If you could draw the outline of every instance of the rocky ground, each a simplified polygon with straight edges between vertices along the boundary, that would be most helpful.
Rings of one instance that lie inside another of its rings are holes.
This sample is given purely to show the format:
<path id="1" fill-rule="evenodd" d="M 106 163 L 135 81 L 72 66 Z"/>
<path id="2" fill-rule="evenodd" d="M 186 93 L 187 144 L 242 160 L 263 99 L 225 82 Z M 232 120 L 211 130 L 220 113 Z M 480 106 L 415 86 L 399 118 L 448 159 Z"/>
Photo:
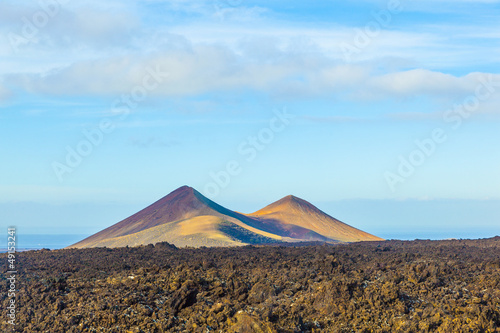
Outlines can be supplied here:
<path id="1" fill-rule="evenodd" d="M 135 248 L 31 251 L 17 254 L 18 280 L 18 304 L 15 332 L 320 332 L 500 332 L 500 236 L 486 240 L 416 241 L 393 241 L 362 243 L 346 245 L 315 245 L 296 247 L 265 246 L 261 247 L 178 249 L 165 243 Z M 0 275 L 2 292 L 0 302 L 3 313 L 0 331 L 9 332 L 9 326 L 6 322 L 7 288 L 6 273 Z M 2 263 L 6 263 L 6 254 L 1 254 Z"/>

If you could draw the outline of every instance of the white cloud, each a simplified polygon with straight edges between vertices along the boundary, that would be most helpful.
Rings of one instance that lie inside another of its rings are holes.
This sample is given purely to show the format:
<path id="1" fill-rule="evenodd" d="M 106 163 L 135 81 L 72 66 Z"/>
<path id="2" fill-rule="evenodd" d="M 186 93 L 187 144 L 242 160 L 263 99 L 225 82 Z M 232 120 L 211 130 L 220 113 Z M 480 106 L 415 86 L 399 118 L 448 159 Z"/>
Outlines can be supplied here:
<path id="1" fill-rule="evenodd" d="M 369 85 L 375 93 L 379 92 L 384 92 L 390 95 L 405 97 L 422 96 L 454 97 L 471 94 L 475 94 L 477 88 L 483 84 L 482 82 L 489 80 L 489 73 L 471 73 L 465 76 L 459 77 L 439 72 L 421 69 L 405 71 L 387 74 L 372 78 Z M 500 85 L 500 75 L 491 74 L 496 86 Z"/>
<path id="2" fill-rule="evenodd" d="M 91 7 L 84 7 L 72 12 L 68 11 L 65 15 L 61 14 L 48 31 L 47 38 L 50 39 L 49 43 L 75 47 L 82 45 L 89 45 L 100 48 L 119 47 L 121 48 L 129 46 L 132 41 L 130 37 L 134 34 L 134 29 L 138 29 L 140 25 L 138 17 L 131 13 L 127 12 L 115 12 L 111 13 L 102 11 Z"/>
<path id="3" fill-rule="evenodd" d="M 51 71 L 42 75 L 16 75 L 10 76 L 12 81 L 28 91 L 56 95 L 102 95 L 128 93 L 135 85 L 141 85 L 144 78 L 148 73 L 147 69 L 158 69 L 163 72 L 168 72 L 169 76 L 164 81 L 152 94 L 166 96 L 177 96 L 190 95 L 225 89 L 229 90 L 247 88 L 262 90 L 271 89 L 273 85 L 300 71 L 297 65 L 289 61 L 278 64 L 255 63 L 247 62 L 225 47 L 198 45 L 189 50 L 176 50 L 159 53 L 154 53 L 147 56 L 125 56 L 101 60 L 80 62 L 67 67 Z"/>
<path id="4" fill-rule="evenodd" d="M 469 80 L 456 78 L 452 75 L 420 69 L 406 71 L 387 74 L 373 78 L 370 85 L 375 89 L 379 91 L 383 91 L 392 94 L 404 96 L 419 95 L 444 95 L 460 93 L 470 90 Z"/>
<path id="5" fill-rule="evenodd" d="M 278 48 L 272 43 L 268 47 L 265 40 L 263 44 L 253 44 L 252 51 L 247 53 L 244 47 L 238 52 L 225 46 L 186 43 L 189 47 L 182 49 L 166 50 L 145 55 L 129 55 L 98 60 L 79 62 L 69 66 L 48 72 L 43 75 L 35 74 L 12 75 L 9 78 L 12 83 L 27 91 L 51 95 L 103 95 L 118 96 L 131 92 L 134 87 L 142 84 L 149 71 L 154 70 L 168 74 L 157 88 L 149 92 L 153 96 L 167 97 L 178 96 L 191 96 L 211 92 L 227 92 L 245 90 L 252 90 L 266 94 L 290 97 L 323 95 L 328 96 L 349 96 L 354 99 L 365 98 L 373 99 L 424 96 L 444 98 L 454 98 L 467 94 L 473 93 L 479 83 L 480 72 L 459 77 L 437 71 L 423 69 L 397 70 L 387 73 L 378 73 L 374 71 L 378 63 L 370 63 L 354 65 L 344 64 L 315 53 L 299 52 L 295 53 L 285 52 Z M 269 57 L 258 57 L 254 53 L 260 46 L 273 54 Z"/>
<path id="6" fill-rule="evenodd" d="M 67 56 L 76 48 L 79 52 L 88 48 L 95 49 L 107 49 L 115 47 L 125 48 L 130 46 L 132 33 L 138 30 L 139 19 L 133 11 L 134 6 L 128 7 L 110 3 L 102 4 L 87 2 L 85 4 L 62 1 L 33 2 L 21 5 L 16 2 L 7 2 L 0 3 L 0 19 L 2 23 L 0 27 L 2 34 L 0 41 L 2 48 L 2 55 L 9 55 L 26 57 L 30 53 L 35 52 L 39 54 L 64 51 Z"/>

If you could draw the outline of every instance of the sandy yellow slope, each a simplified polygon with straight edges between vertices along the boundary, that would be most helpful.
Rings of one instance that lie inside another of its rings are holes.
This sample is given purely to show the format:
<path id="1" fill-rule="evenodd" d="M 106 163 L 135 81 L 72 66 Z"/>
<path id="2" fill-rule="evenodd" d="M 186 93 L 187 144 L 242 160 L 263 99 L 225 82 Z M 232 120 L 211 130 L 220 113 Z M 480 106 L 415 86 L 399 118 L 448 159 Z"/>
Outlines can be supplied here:
<path id="1" fill-rule="evenodd" d="M 157 226 L 135 233 L 123 236 L 110 238 L 86 244 L 84 247 L 113 247 L 134 246 L 152 244 L 165 241 L 179 247 L 190 246 L 194 247 L 207 246 L 238 246 L 246 244 L 232 238 L 220 230 L 220 226 L 223 221 L 221 218 L 213 216 L 200 216 L 169 224 L 164 224 Z"/>
<path id="2" fill-rule="evenodd" d="M 305 200 L 290 195 L 254 213 L 248 215 L 248 216 L 261 220 L 263 224 L 273 225 L 275 228 L 279 227 L 285 230 L 292 230 L 296 227 L 300 227 L 326 237 L 331 240 L 345 242 L 370 241 L 383 240 L 380 238 L 360 230 L 342 222 L 330 216 L 317 208 Z M 300 234 L 290 236 L 297 238 L 301 238 Z"/>

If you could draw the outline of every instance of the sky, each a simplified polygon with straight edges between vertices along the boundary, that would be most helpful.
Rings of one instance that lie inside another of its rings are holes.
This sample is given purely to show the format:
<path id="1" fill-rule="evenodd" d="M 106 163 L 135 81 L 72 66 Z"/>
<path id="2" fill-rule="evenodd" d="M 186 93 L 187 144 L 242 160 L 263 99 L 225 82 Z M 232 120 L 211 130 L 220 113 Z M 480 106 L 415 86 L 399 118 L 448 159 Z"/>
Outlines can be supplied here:
<path id="1" fill-rule="evenodd" d="M 91 234 L 119 221 L 183 185 L 189 185 L 223 206 L 245 212 L 252 212 L 288 194 L 299 196 L 347 223 L 386 238 L 449 238 L 491 237 L 499 234 L 500 196 L 500 24 L 498 20 L 500 0 L 457 0 L 265 1 L 225 0 L 203 1 L 171 0 L 87 1 L 49 0 L 25 3 L 9 0 L 0 2 L 0 156 L 0 227 L 15 226 L 24 234 Z"/>

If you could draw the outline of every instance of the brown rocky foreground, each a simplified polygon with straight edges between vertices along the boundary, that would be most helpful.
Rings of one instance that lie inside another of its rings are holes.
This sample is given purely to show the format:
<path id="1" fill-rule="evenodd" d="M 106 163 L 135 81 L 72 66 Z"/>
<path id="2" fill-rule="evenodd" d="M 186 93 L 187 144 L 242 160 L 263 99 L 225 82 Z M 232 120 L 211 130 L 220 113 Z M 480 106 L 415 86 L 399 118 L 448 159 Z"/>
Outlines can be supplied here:
<path id="1" fill-rule="evenodd" d="M 500 332 L 500 237 L 485 240 L 403 241 L 368 242 L 345 245 L 314 245 L 295 247 L 262 246 L 262 247 L 178 249 L 165 243 L 133 248 L 104 248 L 31 251 L 17 254 L 18 278 L 18 306 L 14 332 L 320 332 Z M 4 313 L 8 300 L 5 291 L 7 274 L 1 273 L 1 307 Z M 1 333 L 10 331 L 3 313 L 0 328 Z M 5 264 L 6 255 L 0 256 Z"/>

